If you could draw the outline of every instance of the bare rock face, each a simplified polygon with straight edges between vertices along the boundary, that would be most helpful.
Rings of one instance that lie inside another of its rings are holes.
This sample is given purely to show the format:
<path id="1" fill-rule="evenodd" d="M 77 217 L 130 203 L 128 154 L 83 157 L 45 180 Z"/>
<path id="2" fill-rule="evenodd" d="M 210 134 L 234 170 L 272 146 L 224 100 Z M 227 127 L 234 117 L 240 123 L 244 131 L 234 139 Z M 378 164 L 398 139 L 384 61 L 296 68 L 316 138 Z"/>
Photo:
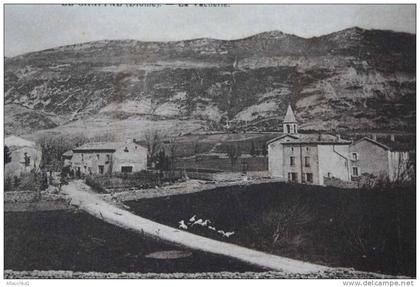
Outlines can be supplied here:
<path id="1" fill-rule="evenodd" d="M 415 35 L 388 31 L 353 28 L 322 36 L 306 39 L 276 31 L 263 33 L 239 40 L 229 41 L 206 39 L 172 42 L 100 41 L 61 47 L 5 59 L 5 83 L 6 133 L 24 133 L 60 127 L 60 131 L 65 131 L 67 126 L 82 123 L 94 126 L 96 122 L 135 121 L 178 121 L 191 123 L 189 132 L 199 129 L 222 129 L 228 121 L 231 127 L 249 127 L 258 131 L 280 129 L 280 125 L 273 125 L 273 120 L 281 120 L 289 103 L 295 106 L 297 119 L 304 129 L 335 129 L 339 128 L 398 129 L 413 130 L 415 126 L 415 72 L 416 52 Z"/>

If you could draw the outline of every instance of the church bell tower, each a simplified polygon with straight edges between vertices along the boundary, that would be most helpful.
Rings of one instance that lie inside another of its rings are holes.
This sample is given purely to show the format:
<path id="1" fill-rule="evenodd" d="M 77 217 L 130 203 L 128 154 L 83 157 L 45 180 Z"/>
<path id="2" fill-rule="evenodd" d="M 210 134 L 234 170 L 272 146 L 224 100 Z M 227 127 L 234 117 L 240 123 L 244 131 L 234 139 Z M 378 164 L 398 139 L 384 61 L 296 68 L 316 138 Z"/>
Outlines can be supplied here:
<path id="1" fill-rule="evenodd" d="M 294 113 L 290 105 L 288 105 L 287 111 L 283 121 L 283 133 L 290 134 L 296 134 L 298 133 L 297 126 L 297 122 L 295 118 Z"/>

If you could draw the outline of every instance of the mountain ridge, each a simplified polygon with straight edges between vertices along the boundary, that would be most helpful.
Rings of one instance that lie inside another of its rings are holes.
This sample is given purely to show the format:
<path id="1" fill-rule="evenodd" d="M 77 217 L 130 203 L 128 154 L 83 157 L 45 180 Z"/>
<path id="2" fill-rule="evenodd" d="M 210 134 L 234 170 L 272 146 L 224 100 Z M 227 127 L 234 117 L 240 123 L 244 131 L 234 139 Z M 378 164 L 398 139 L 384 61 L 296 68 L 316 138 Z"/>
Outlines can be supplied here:
<path id="1" fill-rule="evenodd" d="M 417 34 L 407 32 L 390 30 L 378 29 L 368 29 L 362 28 L 358 26 L 353 26 L 345 29 L 317 36 L 304 37 L 289 33 L 282 32 L 281 30 L 272 30 L 261 32 L 247 36 L 239 38 L 227 39 L 223 39 L 208 37 L 202 37 L 187 39 L 176 40 L 162 41 L 151 41 L 127 38 L 123 39 L 114 39 L 110 40 L 106 39 L 89 41 L 47 48 L 42 50 L 26 52 L 18 55 L 12 56 L 5 56 L 4 59 L 11 59 L 26 56 L 29 54 L 38 53 L 58 49 L 65 47 L 75 47 L 86 44 L 117 42 L 129 42 L 148 43 L 152 44 L 165 43 L 190 42 L 204 40 L 226 42 L 240 41 L 256 37 L 260 38 L 264 35 L 277 34 L 296 37 L 303 39 L 315 39 L 341 32 L 348 31 L 362 32 L 365 31 L 379 31 L 411 36 L 415 36 Z"/>
<path id="2" fill-rule="evenodd" d="M 282 117 L 289 102 L 295 107 L 298 121 L 307 129 L 326 129 L 351 128 L 376 129 L 380 128 L 411 129 L 415 128 L 415 34 L 382 30 L 368 30 L 355 27 L 316 37 L 304 38 L 279 31 L 268 31 L 237 40 L 219 40 L 206 38 L 166 42 L 143 42 L 135 40 L 104 40 L 58 47 L 5 59 L 5 104 L 13 121 L 13 126 L 6 125 L 6 132 L 15 131 L 22 134 L 47 128 L 62 127 L 100 117 L 103 122 L 134 118 L 151 117 L 157 120 L 177 120 L 199 122 L 202 130 L 223 130 L 226 126 L 239 127 L 254 121 L 264 122 L 264 118 Z M 16 106 L 24 107 L 26 116 L 31 111 L 46 118 L 38 128 L 19 120 L 21 111 Z M 263 125 L 252 127 L 253 131 L 262 131 L 270 129 L 270 125 Z"/>

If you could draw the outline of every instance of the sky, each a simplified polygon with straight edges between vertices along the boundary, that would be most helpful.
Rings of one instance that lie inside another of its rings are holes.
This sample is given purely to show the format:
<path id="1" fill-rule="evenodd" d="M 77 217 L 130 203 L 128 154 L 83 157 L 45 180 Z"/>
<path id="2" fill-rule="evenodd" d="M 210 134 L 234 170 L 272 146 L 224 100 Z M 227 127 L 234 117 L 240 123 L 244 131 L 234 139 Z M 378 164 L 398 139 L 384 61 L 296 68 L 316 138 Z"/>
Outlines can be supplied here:
<path id="1" fill-rule="evenodd" d="M 9 57 L 64 45 L 100 40 L 132 39 L 146 41 L 164 41 L 181 40 L 206 37 L 229 40 L 241 38 L 265 31 L 278 30 L 303 37 L 318 36 L 355 26 L 368 29 L 383 29 L 415 33 L 415 5 L 232 5 L 225 7 L 199 7 L 192 5 L 181 7 L 177 5 L 158 5 L 158 7 L 149 7 L 138 5 L 130 7 L 126 5 L 118 6 L 87 6 L 75 5 L 71 6 L 59 5 L 9 5 L 5 4 L 5 56 Z"/>

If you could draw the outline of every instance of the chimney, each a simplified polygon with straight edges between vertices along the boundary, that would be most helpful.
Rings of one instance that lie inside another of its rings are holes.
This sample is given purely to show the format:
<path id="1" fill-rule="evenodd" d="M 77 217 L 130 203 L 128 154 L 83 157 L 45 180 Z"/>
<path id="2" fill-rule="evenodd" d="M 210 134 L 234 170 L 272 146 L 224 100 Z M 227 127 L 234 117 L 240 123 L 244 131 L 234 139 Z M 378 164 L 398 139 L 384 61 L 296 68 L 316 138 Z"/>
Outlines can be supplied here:
<path id="1" fill-rule="evenodd" d="M 395 135 L 393 134 L 390 135 L 390 139 L 393 143 L 395 140 Z"/>
<path id="2" fill-rule="evenodd" d="M 340 134 L 336 134 L 336 140 L 337 142 L 341 141 L 341 135 Z"/>
<path id="3" fill-rule="evenodd" d="M 372 134 L 371 137 L 372 139 L 376 141 L 377 139 L 377 135 L 376 134 Z"/>

